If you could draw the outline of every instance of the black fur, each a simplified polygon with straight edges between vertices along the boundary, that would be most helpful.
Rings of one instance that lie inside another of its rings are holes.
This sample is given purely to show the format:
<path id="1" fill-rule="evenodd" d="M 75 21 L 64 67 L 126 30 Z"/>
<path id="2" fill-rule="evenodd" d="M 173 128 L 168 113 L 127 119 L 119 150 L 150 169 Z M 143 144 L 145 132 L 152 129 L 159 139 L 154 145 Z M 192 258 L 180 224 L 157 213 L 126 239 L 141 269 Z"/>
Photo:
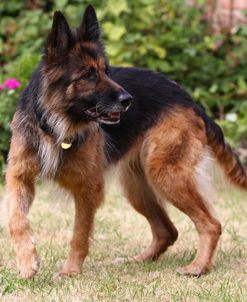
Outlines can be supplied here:
<path id="1" fill-rule="evenodd" d="M 71 123 L 78 123 L 82 121 L 91 122 L 90 118 L 83 113 L 83 106 L 95 106 L 97 100 L 103 100 L 106 111 L 116 106 L 116 102 L 117 94 L 124 89 L 133 97 L 133 102 L 128 111 L 121 114 L 121 120 L 119 124 L 111 125 L 106 125 L 102 124 L 102 129 L 106 135 L 106 139 L 105 154 L 109 163 L 117 161 L 127 152 L 139 135 L 145 132 L 157 122 L 161 114 L 172 114 L 173 108 L 178 105 L 182 107 L 190 107 L 204 120 L 208 137 L 217 136 L 217 140 L 222 141 L 223 135 L 221 130 L 205 113 L 202 108 L 195 104 L 187 92 L 176 83 L 170 80 L 164 75 L 160 73 L 138 68 L 116 67 L 109 67 L 104 52 L 100 39 L 100 31 L 98 22 L 93 8 L 90 5 L 85 12 L 83 20 L 77 31 L 71 31 L 64 17 L 60 12 L 56 12 L 54 16 L 53 26 L 48 41 L 48 46 L 44 58 L 37 70 L 33 75 L 30 82 L 21 96 L 17 111 L 17 115 L 20 122 L 20 130 L 28 140 L 33 141 L 36 150 L 39 143 L 37 128 L 33 127 L 34 123 L 48 135 L 52 135 L 53 131 L 52 127 L 46 124 L 46 117 L 38 101 L 42 91 L 42 70 L 48 59 L 48 66 L 52 69 L 54 63 L 50 64 L 48 57 L 53 59 L 53 51 L 55 57 L 54 61 L 56 66 L 61 66 L 64 70 L 63 75 L 54 82 L 48 84 L 51 92 L 64 91 L 70 82 L 70 75 L 73 74 L 73 68 L 79 68 L 78 63 L 83 69 L 83 57 L 86 55 L 97 61 L 98 56 L 104 59 L 106 66 L 105 73 L 114 81 L 122 87 L 115 88 L 110 86 L 100 91 L 95 91 L 91 94 L 81 99 L 79 95 L 64 112 L 71 119 Z M 87 45 L 81 43 L 79 56 L 73 57 L 65 56 L 63 62 L 57 61 L 56 56 L 62 53 L 69 53 L 71 46 L 79 41 L 90 41 L 98 47 L 91 48 Z M 49 48 L 52 53 L 52 57 L 48 52 Z M 33 136 L 33 140 L 29 139 Z"/>
<path id="2" fill-rule="evenodd" d="M 161 114 L 167 114 L 172 113 L 173 107 L 179 105 L 185 107 L 192 107 L 196 113 L 202 117 L 205 122 L 208 133 L 212 133 L 217 136 L 220 141 L 224 135 L 219 127 L 217 132 L 209 130 L 216 125 L 204 112 L 202 108 L 195 104 L 187 92 L 176 83 L 170 80 L 164 75 L 160 73 L 151 71 L 145 69 L 121 67 L 109 67 L 110 77 L 130 93 L 133 97 L 133 102 L 128 111 L 121 114 L 121 120 L 119 124 L 113 125 L 101 125 L 102 129 L 106 133 L 107 143 L 105 148 L 105 152 L 108 162 L 114 162 L 120 159 L 129 149 L 138 136 L 142 134 L 156 122 Z M 42 129 L 48 133 L 52 133 L 52 129 L 48 129 L 44 119 L 37 104 L 37 100 L 41 92 L 41 81 L 40 72 L 36 70 L 29 84 L 23 93 L 18 106 L 20 112 L 35 121 Z M 77 122 L 84 117 L 80 113 L 78 108 L 74 107 L 67 113 L 71 116 L 72 122 Z M 27 121 L 24 130 L 33 135 L 34 130 L 32 126 L 33 120 L 28 128 Z M 88 118 L 84 116 L 85 121 Z"/>
<path id="3" fill-rule="evenodd" d="M 84 16 L 81 24 L 77 32 L 77 36 L 79 40 L 79 41 L 90 42 L 98 43 L 100 40 L 100 27 L 97 18 L 94 8 L 90 5 L 88 5 L 84 13 Z"/>
<path id="4" fill-rule="evenodd" d="M 56 57 L 57 60 L 64 58 L 68 52 L 73 46 L 75 42 L 75 41 L 74 37 L 66 20 L 62 13 L 60 11 L 56 11 L 54 14 L 53 22 L 51 31 L 48 37 L 49 50 L 50 54 L 49 55 L 53 57 Z M 46 54 L 48 58 L 48 53 L 46 53 Z"/>
<path id="5" fill-rule="evenodd" d="M 126 153 L 138 136 L 142 134 L 156 122 L 161 114 L 169 114 L 175 106 L 179 105 L 185 107 L 192 107 L 196 113 L 204 118 L 204 112 L 199 106 L 195 104 L 187 92 L 176 83 L 170 80 L 163 74 L 144 69 L 137 68 L 115 67 L 110 67 L 110 77 L 130 93 L 133 97 L 133 102 L 129 110 L 121 115 L 121 123 L 114 125 L 101 125 L 107 135 L 107 139 L 109 139 L 109 146 L 106 144 L 106 154 L 108 157 L 109 161 L 116 161 L 117 160 Z"/>

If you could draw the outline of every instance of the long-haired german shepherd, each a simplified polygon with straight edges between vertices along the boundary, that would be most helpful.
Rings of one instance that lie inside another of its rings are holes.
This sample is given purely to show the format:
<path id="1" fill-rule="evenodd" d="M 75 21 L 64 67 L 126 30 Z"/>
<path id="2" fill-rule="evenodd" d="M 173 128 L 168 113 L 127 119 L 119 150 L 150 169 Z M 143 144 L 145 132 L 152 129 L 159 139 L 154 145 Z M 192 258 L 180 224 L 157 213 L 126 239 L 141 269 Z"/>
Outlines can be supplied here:
<path id="1" fill-rule="evenodd" d="M 81 272 L 83 262 L 88 253 L 89 245 L 89 237 L 92 232 L 95 213 L 103 198 L 104 185 L 103 174 L 105 169 L 117 163 L 120 169 L 121 183 L 127 198 L 136 210 L 147 218 L 153 235 L 152 243 L 145 251 L 131 259 L 138 261 L 156 259 L 177 239 L 178 233 L 163 207 L 166 199 L 192 219 L 199 234 L 200 243 L 196 257 L 191 264 L 179 270 L 180 273 L 198 276 L 209 270 L 221 231 L 220 222 L 214 217 L 208 202 L 209 196 L 204 195 L 201 187 L 204 174 L 203 168 L 207 163 L 208 154 L 211 153 L 221 165 L 230 181 L 241 188 L 247 191 L 247 175 L 238 158 L 225 141 L 221 130 L 177 83 L 168 79 L 162 74 L 142 69 L 109 66 L 100 37 L 100 29 L 93 6 L 87 6 L 81 25 L 72 31 L 61 12 L 55 12 L 52 27 L 42 60 L 21 96 L 12 123 L 12 137 L 6 177 L 6 199 L 8 207 L 8 225 L 16 256 L 18 270 L 22 278 L 30 278 L 38 271 L 39 263 L 27 216 L 28 211 L 34 197 L 34 184 L 37 177 L 52 179 L 72 194 L 75 200 L 75 221 L 69 256 L 59 275 L 73 275 Z"/>

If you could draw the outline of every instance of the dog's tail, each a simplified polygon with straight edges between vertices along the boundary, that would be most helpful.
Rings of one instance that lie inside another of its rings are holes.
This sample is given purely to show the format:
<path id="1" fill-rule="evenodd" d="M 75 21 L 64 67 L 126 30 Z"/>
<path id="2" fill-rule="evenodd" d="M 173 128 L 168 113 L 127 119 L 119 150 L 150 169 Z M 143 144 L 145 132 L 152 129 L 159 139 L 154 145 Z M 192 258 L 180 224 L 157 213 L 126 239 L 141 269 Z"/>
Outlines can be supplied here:
<path id="1" fill-rule="evenodd" d="M 211 119 L 207 117 L 206 124 L 207 138 L 209 147 L 212 149 L 213 153 L 220 165 L 223 169 L 226 176 L 228 180 L 238 187 L 247 191 L 247 172 L 244 167 L 241 163 L 239 158 L 237 154 L 233 151 L 229 144 L 225 141 L 223 133 L 220 127 Z"/>

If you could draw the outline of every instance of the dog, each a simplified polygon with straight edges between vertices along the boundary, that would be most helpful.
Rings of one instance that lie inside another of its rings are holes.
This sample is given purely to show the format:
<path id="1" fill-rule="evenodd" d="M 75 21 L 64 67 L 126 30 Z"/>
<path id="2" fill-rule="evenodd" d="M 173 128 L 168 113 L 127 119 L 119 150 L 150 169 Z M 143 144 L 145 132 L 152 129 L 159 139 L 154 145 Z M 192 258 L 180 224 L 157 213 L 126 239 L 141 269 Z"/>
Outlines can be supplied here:
<path id="1" fill-rule="evenodd" d="M 101 38 L 99 25 L 94 8 L 90 4 L 86 9 L 80 26 L 72 31 L 61 12 L 55 12 L 52 26 L 41 62 L 21 96 L 11 124 L 12 135 L 6 174 L 6 199 L 8 211 L 8 227 L 16 258 L 17 268 L 22 278 L 31 278 L 38 271 L 39 262 L 27 215 L 35 193 L 35 180 L 39 178 L 52 180 L 71 193 L 75 201 L 75 220 L 69 255 L 58 276 L 69 276 L 79 274 L 89 249 L 89 238 L 92 233 L 95 213 L 102 201 L 104 194 L 104 171 L 115 165 L 119 167 L 121 184 L 125 195 L 134 208 L 146 218 L 150 225 L 153 237 L 151 245 L 140 254 L 131 258 L 134 261 L 155 260 L 175 242 L 179 233 L 165 210 L 164 201 L 169 202 L 191 218 L 199 234 L 199 246 L 196 257 L 190 265 L 179 269 L 179 273 L 192 276 L 199 276 L 208 271 L 212 265 L 212 261 L 221 231 L 221 224 L 214 215 L 209 204 L 210 196 L 202 192 L 201 183 L 204 176 L 204 167 L 210 153 L 219 163 L 229 180 L 243 190 L 247 190 L 247 177 L 246 172 L 239 160 L 225 140 L 221 129 L 191 98 L 185 90 L 162 74 L 144 69 L 125 67 L 113 67 L 109 65 Z"/>

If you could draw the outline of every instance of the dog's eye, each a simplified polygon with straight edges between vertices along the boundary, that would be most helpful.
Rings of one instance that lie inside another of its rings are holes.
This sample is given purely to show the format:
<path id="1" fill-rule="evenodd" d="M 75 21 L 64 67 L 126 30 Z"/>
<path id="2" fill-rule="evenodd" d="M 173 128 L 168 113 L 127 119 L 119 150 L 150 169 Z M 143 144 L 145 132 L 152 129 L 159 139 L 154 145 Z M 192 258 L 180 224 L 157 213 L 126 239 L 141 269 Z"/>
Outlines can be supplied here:
<path id="1" fill-rule="evenodd" d="M 97 75 L 95 70 L 93 69 L 89 69 L 89 70 L 85 72 L 82 76 L 82 79 L 87 80 L 95 80 L 97 79 Z"/>

